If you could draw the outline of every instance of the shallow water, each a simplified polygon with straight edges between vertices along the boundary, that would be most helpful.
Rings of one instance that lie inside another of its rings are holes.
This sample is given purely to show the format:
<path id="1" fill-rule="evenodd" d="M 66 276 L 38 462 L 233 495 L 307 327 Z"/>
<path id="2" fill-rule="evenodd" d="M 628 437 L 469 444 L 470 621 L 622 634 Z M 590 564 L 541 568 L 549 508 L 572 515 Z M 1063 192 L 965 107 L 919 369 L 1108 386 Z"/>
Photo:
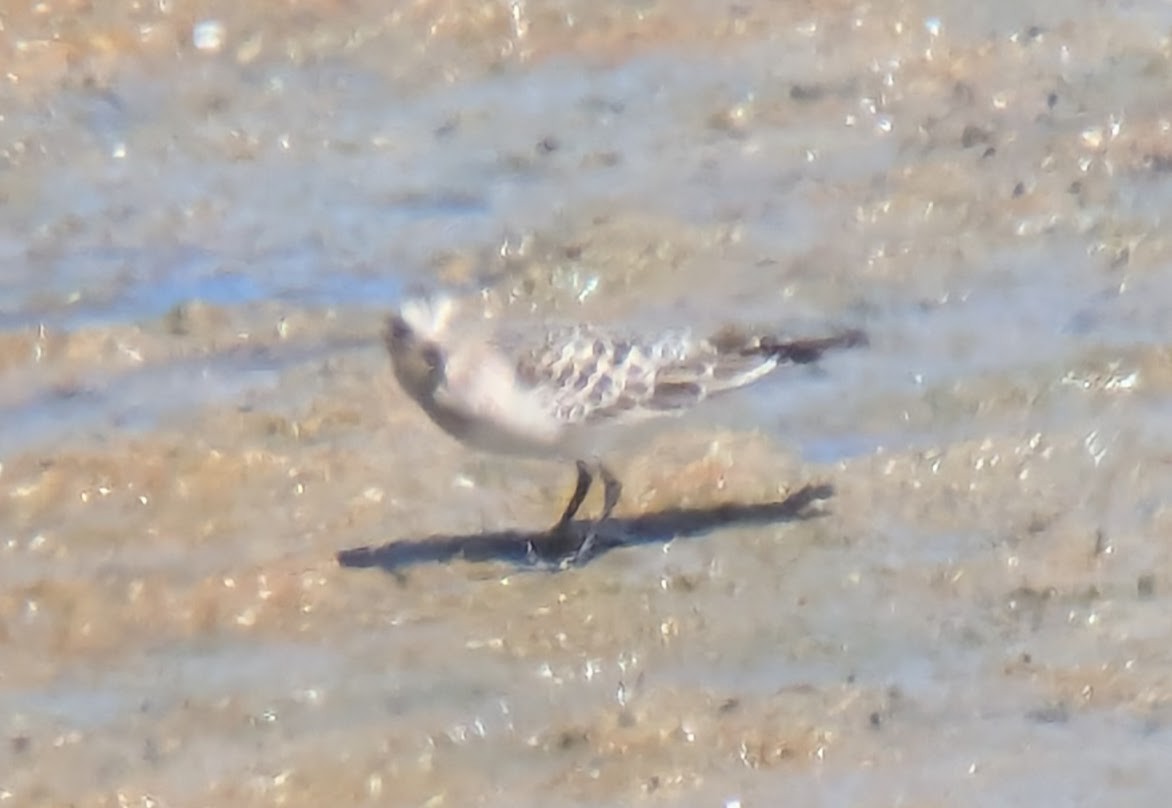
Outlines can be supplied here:
<path id="1" fill-rule="evenodd" d="M 1162 804 L 1169 787 L 1172 622 L 1168 617 L 1172 386 L 1169 240 L 1168 10 L 1161 4 L 692 3 L 200 4 L 3 6 L 0 23 L 0 520 L 0 802 L 15 805 L 624 805 L 929 804 Z M 713 328 L 731 319 L 798 332 L 863 326 L 871 347 L 775 377 L 609 458 L 626 485 L 613 538 L 590 563 L 561 572 L 529 563 L 525 548 L 560 512 L 573 471 L 469 453 L 435 430 L 395 386 L 378 337 L 384 312 L 408 291 L 440 286 L 480 296 L 485 314 Z"/>

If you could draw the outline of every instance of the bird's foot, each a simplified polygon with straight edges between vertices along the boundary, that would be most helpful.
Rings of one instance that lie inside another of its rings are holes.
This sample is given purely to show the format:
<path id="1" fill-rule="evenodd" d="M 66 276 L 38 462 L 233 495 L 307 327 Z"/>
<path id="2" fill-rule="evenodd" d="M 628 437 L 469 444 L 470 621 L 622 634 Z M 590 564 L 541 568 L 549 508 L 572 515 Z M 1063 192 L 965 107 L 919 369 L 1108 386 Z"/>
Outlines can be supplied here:
<path id="1" fill-rule="evenodd" d="M 545 536 L 527 542 L 526 555 L 528 563 L 535 565 L 549 565 L 561 570 L 584 563 L 593 555 L 597 544 L 598 535 L 595 523 L 583 522 L 563 521 L 554 526 Z"/>
<path id="2" fill-rule="evenodd" d="M 577 549 L 563 558 L 559 564 L 560 569 L 564 569 L 585 563 L 593 554 L 598 534 L 595 525 L 592 524 L 588 526 L 587 531 L 579 543 Z"/>

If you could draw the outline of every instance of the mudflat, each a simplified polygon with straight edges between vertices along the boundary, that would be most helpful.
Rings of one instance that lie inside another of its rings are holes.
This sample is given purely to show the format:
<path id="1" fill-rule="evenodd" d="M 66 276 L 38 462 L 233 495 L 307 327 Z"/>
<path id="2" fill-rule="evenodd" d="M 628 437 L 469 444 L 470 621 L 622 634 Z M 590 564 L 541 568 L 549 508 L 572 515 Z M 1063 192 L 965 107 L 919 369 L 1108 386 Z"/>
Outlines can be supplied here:
<path id="1" fill-rule="evenodd" d="M 1169 269 L 1168 11 L 1160 4 L 693 3 L 5 4 L 0 11 L 0 757 L 0 806 L 634 805 L 1157 804 L 1168 794 L 1171 708 L 1172 282 Z M 379 335 L 387 309 L 413 287 L 471 292 L 483 316 L 579 319 L 647 327 L 744 323 L 800 330 L 827 323 L 866 329 L 871 345 L 767 380 L 698 417 L 655 430 L 609 459 L 625 484 L 615 541 L 588 563 L 561 571 L 529 563 L 524 544 L 551 526 L 574 483 L 573 468 L 473 454 L 436 429 L 395 384 Z"/>

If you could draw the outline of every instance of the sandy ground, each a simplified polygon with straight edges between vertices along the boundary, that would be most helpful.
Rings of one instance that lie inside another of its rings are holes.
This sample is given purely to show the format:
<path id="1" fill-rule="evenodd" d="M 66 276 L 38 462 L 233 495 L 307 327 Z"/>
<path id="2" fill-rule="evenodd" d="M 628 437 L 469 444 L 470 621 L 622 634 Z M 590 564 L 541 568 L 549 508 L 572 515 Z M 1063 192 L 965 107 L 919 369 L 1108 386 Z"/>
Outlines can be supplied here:
<path id="1" fill-rule="evenodd" d="M 1169 268 L 1169 14 L 1162 4 L 722 3 L 6 3 L 0 11 L 0 787 L 0 806 L 1094 805 L 1163 803 L 1172 784 L 1172 509 L 1172 283 Z M 384 312 L 408 287 L 440 284 L 472 294 L 484 317 L 591 318 L 641 327 L 727 322 L 863 326 L 872 346 L 768 381 L 701 417 L 652 434 L 609 459 L 626 485 L 612 544 L 586 565 L 561 571 L 528 564 L 524 547 L 551 523 L 571 489 L 573 469 L 471 454 L 436 430 L 395 385 L 378 338 Z"/>

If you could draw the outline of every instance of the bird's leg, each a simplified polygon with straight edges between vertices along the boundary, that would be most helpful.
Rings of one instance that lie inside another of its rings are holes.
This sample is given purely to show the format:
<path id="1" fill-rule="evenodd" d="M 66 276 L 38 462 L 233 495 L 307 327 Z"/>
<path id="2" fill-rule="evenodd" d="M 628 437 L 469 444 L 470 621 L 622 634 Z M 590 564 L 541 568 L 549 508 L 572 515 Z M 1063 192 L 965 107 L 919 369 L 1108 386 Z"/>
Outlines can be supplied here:
<path id="1" fill-rule="evenodd" d="M 604 485 L 604 499 L 601 517 L 589 529 L 573 556 L 574 562 L 581 562 L 588 558 L 596 542 L 598 528 L 609 519 L 621 495 L 622 485 L 606 466 L 598 462 L 597 467 Z"/>
<path id="2" fill-rule="evenodd" d="M 574 491 L 561 516 L 549 533 L 546 542 L 550 551 L 562 552 L 567 538 L 571 536 L 572 521 L 584 501 L 593 482 L 593 475 L 589 466 L 585 461 L 576 460 L 577 478 Z M 562 568 L 576 558 L 586 540 L 582 539 L 567 559 L 562 560 Z M 531 561 L 538 557 L 537 549 L 531 541 L 527 549 Z"/>
<path id="3" fill-rule="evenodd" d="M 598 467 L 604 486 L 604 499 L 603 510 L 599 522 L 603 522 L 610 518 L 612 512 L 620 499 L 622 488 L 620 481 L 600 462 Z"/>
<path id="4" fill-rule="evenodd" d="M 568 526 L 583 502 L 593 482 L 593 477 L 588 465 L 583 461 L 576 461 L 577 477 L 575 489 L 555 529 L 560 530 Z"/>

